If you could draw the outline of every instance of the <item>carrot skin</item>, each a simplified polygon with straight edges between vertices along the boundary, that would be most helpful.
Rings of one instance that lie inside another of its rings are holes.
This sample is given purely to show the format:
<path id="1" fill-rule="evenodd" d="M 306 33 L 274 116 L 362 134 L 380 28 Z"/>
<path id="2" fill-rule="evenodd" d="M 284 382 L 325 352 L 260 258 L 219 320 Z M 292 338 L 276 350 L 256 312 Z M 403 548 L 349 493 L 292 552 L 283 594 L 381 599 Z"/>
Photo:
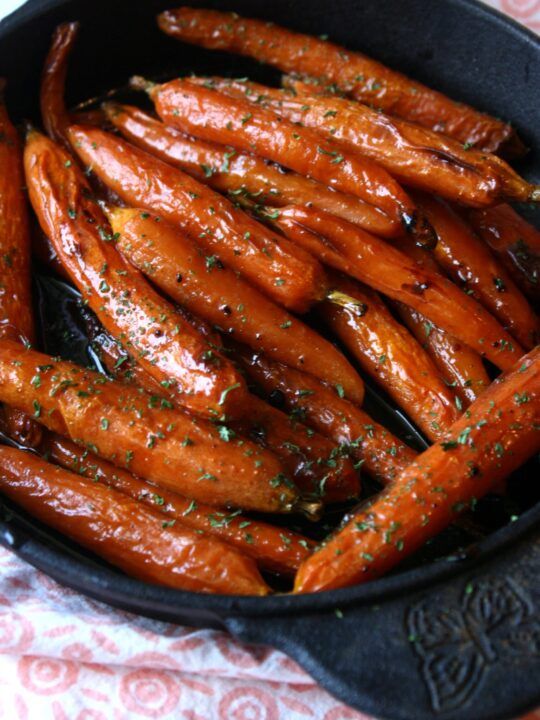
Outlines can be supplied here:
<path id="1" fill-rule="evenodd" d="M 340 398 L 334 390 L 310 376 L 269 359 L 260 354 L 244 349 L 236 349 L 236 356 L 240 359 L 248 374 L 264 391 L 270 399 L 282 401 L 292 420 L 300 419 L 348 450 L 353 458 L 359 462 L 362 468 L 384 485 L 390 483 L 396 475 L 414 460 L 416 453 L 358 407 L 344 398 Z"/>
<path id="2" fill-rule="evenodd" d="M 510 125 L 455 101 L 357 52 L 353 52 L 325 40 L 294 32 L 265 21 L 242 18 L 230 13 L 181 7 L 158 14 L 158 25 L 166 33 L 180 40 L 205 47 L 239 53 L 276 67 L 285 72 L 304 73 L 336 84 L 344 88 L 356 99 L 386 112 L 450 136 L 486 151 L 495 151 L 516 136 Z"/>
<path id="3" fill-rule="evenodd" d="M 285 474 L 283 467 L 274 455 L 246 440 L 224 441 L 215 425 L 173 409 L 169 401 L 125 384 L 105 379 L 103 375 L 31 350 L 22 350 L 19 344 L 4 339 L 0 344 L 0 400 L 32 415 L 38 422 L 54 432 L 63 435 L 113 463 L 161 486 L 195 500 L 218 506 L 231 506 L 267 512 L 289 512 L 298 499 L 298 492 Z"/>
<path id="4" fill-rule="evenodd" d="M 39 449 L 49 461 L 87 478 L 102 483 L 164 514 L 163 522 L 170 522 L 212 535 L 228 543 L 254 559 L 261 568 L 289 576 L 309 554 L 315 545 L 312 541 L 295 532 L 257 520 L 249 519 L 237 512 L 232 513 L 222 512 L 211 506 L 198 503 L 144 481 L 130 473 L 117 467 L 61 436 L 47 433 Z"/>
<path id="5" fill-rule="evenodd" d="M 440 328 L 444 329 L 502 369 L 508 369 L 523 352 L 522 348 L 482 306 L 444 277 L 420 267 L 394 247 L 353 225 L 331 215 L 300 207 L 288 207 L 280 211 L 279 219 L 273 221 L 289 237 L 314 254 L 327 264 L 357 279 L 393 299 L 401 301 L 422 313 Z"/>
<path id="6" fill-rule="evenodd" d="M 209 263 L 192 240 L 172 225 L 140 210 L 124 208 L 110 208 L 108 214 L 113 230 L 118 236 L 116 247 L 172 299 L 232 337 L 266 353 L 277 360 L 311 373 L 324 381 L 334 384 L 341 384 L 348 396 L 361 404 L 364 395 L 362 380 L 341 353 L 330 343 L 302 322 L 283 309 L 220 263 Z"/>
<path id="7" fill-rule="evenodd" d="M 411 200 L 394 179 L 384 170 L 370 160 L 344 150 L 312 129 L 303 127 L 273 113 L 242 98 L 232 98 L 205 86 L 196 84 L 187 79 L 178 79 L 153 88 L 150 92 L 158 114 L 164 122 L 207 141 L 222 143 L 247 152 L 253 152 L 344 193 L 356 196 L 380 209 L 390 217 L 399 221 L 423 244 L 432 245 L 436 239 L 431 227 L 417 211 Z"/>
<path id="8" fill-rule="evenodd" d="M 359 512 L 317 552 L 301 566 L 295 581 L 295 592 L 311 592 L 338 588 L 368 581 L 388 571 L 455 520 L 464 509 L 487 492 L 540 449 L 540 348 L 536 348 L 518 362 L 512 371 L 494 382 L 451 428 L 443 441 L 432 446 L 418 457 L 390 486 Z"/>
<path id="9" fill-rule="evenodd" d="M 319 263 L 289 242 L 276 235 L 236 208 L 226 199 L 186 174 L 119 138 L 98 128 L 73 126 L 68 131 L 73 147 L 85 163 L 113 190 L 129 205 L 153 211 L 181 227 L 210 253 L 215 253 L 228 266 L 238 271 L 273 300 L 296 312 L 303 313 L 315 302 L 324 297 L 328 289 L 323 270 Z"/>
<path id="10" fill-rule="evenodd" d="M 259 203 L 275 207 L 291 204 L 311 203 L 316 207 L 344 218 L 375 234 L 385 237 L 394 237 L 402 231 L 402 225 L 374 207 L 353 196 L 337 192 L 320 183 L 292 172 L 284 173 L 279 166 L 270 164 L 255 155 L 239 152 L 229 147 L 187 136 L 136 107 L 109 102 L 103 105 L 107 119 L 128 140 L 144 150 L 175 166 L 216 190 L 229 196 L 236 201 L 241 201 L 243 193 L 256 198 Z"/>
<path id="11" fill-rule="evenodd" d="M 215 364 L 207 361 L 208 344 L 149 284 L 139 272 L 123 259 L 114 246 L 114 238 L 106 219 L 92 197 L 89 187 L 82 173 L 64 150 L 43 135 L 32 132 L 28 139 L 25 154 L 25 168 L 31 201 L 42 228 L 53 244 L 62 264 L 88 304 L 111 334 L 118 338 L 158 383 L 168 383 L 169 389 L 183 406 L 204 417 L 241 413 L 245 407 L 247 392 L 243 379 L 226 359 L 217 357 Z"/>
<path id="12" fill-rule="evenodd" d="M 513 281 L 506 269 L 464 221 L 445 202 L 424 194 L 415 194 L 416 200 L 436 229 L 439 239 L 433 253 L 438 263 L 457 284 L 462 286 L 497 318 L 513 337 L 527 350 L 535 346 L 540 338 L 540 322 L 527 300 Z"/>
<path id="13" fill-rule="evenodd" d="M 540 231 L 525 220 L 509 205 L 503 204 L 495 207 L 479 211 L 469 211 L 467 218 L 474 230 L 504 264 L 516 283 L 531 300 L 538 302 L 540 298 Z"/>
<path id="14" fill-rule="evenodd" d="M 34 322 L 32 311 L 31 272 L 31 245 L 27 203 L 24 194 L 24 176 L 22 164 L 22 152 L 18 134 L 8 115 L 3 96 L 4 81 L 0 78 L 0 337 L 6 337 L 26 343 L 33 343 L 35 339 Z M 39 425 L 18 410 L 6 406 L 2 410 L 6 433 L 23 445 L 33 447 L 40 443 L 41 433 Z"/>
<path id="15" fill-rule="evenodd" d="M 137 579 L 179 589 L 210 593 L 264 595 L 270 592 L 260 575 L 253 559 L 245 556 L 231 546 L 214 537 L 199 534 L 179 523 L 169 527 L 161 513 L 99 483 L 92 483 L 62 468 L 50 464 L 34 455 L 10 448 L 0 446 L 0 490 L 36 517 Z"/>

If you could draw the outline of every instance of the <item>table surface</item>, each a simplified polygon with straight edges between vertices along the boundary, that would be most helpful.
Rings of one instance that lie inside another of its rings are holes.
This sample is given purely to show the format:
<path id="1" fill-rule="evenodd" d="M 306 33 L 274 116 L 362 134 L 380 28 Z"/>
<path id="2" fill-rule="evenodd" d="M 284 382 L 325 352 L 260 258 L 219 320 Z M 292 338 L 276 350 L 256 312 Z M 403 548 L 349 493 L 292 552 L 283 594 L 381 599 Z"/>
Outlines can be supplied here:
<path id="1" fill-rule="evenodd" d="M 266 648 L 245 646 L 224 633 L 211 630 L 196 630 L 154 621 L 114 610 L 62 587 L 0 547 L 0 720 L 123 720 L 136 717 L 193 720 L 354 720 L 370 720 L 339 702 L 322 689 L 300 668 L 282 653 Z M 488 0 L 488 3 L 540 33 L 540 0 Z M 0 19 L 22 4 L 21 0 L 0 0 Z M 539 711 L 521 720 L 540 720 Z"/>

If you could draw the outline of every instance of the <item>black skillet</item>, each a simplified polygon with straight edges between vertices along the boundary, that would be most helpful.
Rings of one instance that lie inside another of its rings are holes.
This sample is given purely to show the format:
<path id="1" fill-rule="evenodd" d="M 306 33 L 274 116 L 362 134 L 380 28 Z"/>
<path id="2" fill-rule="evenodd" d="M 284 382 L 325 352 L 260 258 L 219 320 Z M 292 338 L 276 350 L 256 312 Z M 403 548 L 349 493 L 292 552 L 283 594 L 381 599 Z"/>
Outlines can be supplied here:
<path id="1" fill-rule="evenodd" d="M 492 720 L 515 717 L 540 703 L 540 503 L 538 463 L 530 463 L 513 482 L 520 519 L 506 523 L 512 511 L 489 499 L 483 507 L 483 523 L 499 529 L 463 551 L 441 559 L 445 552 L 435 543 L 437 562 L 412 563 L 406 570 L 365 586 L 303 597 L 279 596 L 262 599 L 210 596 L 179 592 L 134 581 L 94 559 L 7 503 L 0 505 L 0 542 L 60 582 L 107 603 L 136 613 L 188 625 L 225 628 L 246 641 L 272 644 L 296 659 L 333 694 L 362 711 L 393 720 Z M 540 45 L 534 36 L 497 13 L 469 0 L 280 0 L 205 0 L 204 5 L 260 16 L 309 33 L 325 34 L 349 47 L 359 49 L 459 99 L 513 121 L 533 151 L 521 169 L 531 178 L 540 181 Z M 276 76 L 264 68 L 234 56 L 206 52 L 177 43 L 159 33 L 154 24 L 155 11 L 174 4 L 163 0 L 33 0 L 0 24 L 0 73 L 9 79 L 8 105 L 17 119 L 37 119 L 38 77 L 53 27 L 62 20 L 81 19 L 83 30 L 70 71 L 69 102 L 75 103 L 121 84 L 134 72 L 156 77 L 194 70 L 273 80 Z M 77 307 L 67 291 L 53 282 L 41 279 L 37 289 L 46 349 L 88 363 L 87 345 L 78 325 Z M 373 411 L 384 417 L 384 402 L 376 397 Z M 398 417 L 393 419 L 405 433 L 408 427 Z M 446 549 L 453 547 L 451 534 L 446 536 Z"/>

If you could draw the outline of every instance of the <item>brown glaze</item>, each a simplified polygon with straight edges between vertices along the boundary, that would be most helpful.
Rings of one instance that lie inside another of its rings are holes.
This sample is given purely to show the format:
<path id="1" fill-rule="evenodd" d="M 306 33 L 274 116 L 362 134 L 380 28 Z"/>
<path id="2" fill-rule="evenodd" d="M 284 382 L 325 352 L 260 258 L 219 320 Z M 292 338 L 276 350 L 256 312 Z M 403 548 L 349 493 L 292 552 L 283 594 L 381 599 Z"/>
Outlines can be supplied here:
<path id="1" fill-rule="evenodd" d="M 509 374 L 494 382 L 449 430 L 443 441 L 432 446 L 418 457 L 391 485 L 354 515 L 344 528 L 327 541 L 323 548 L 306 560 L 296 576 L 295 592 L 312 592 L 343 587 L 371 580 L 389 570 L 456 519 L 461 513 L 540 449 L 540 347 L 521 359 Z"/>
<path id="2" fill-rule="evenodd" d="M 119 382 L 107 380 L 104 376 L 66 361 L 56 361 L 49 356 L 25 349 L 15 342 L 4 340 L 0 342 L 0 400 L 30 414 L 49 429 L 67 437 L 113 463 L 161 486 L 195 500 L 217 506 L 231 506 L 270 512 L 289 512 L 297 499 L 298 493 L 285 474 L 283 466 L 274 455 L 247 440 L 235 439 L 226 443 L 217 426 L 173 409 L 172 402 Z"/>
<path id="3" fill-rule="evenodd" d="M 0 490 L 40 520 L 134 577 L 144 581 L 179 589 L 210 593 L 253 595 L 265 595 L 270 591 L 258 572 L 255 561 L 216 537 L 198 533 L 184 525 L 167 521 L 162 513 L 100 483 L 90 482 L 62 468 L 50 464 L 34 455 L 10 448 L 0 446 Z"/>

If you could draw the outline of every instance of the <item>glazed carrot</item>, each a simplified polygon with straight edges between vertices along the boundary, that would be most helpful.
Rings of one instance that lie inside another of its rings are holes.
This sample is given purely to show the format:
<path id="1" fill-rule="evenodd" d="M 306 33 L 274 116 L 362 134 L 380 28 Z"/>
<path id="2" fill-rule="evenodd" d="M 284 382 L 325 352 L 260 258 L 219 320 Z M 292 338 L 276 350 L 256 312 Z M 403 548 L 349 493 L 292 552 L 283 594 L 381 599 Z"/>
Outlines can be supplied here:
<path id="1" fill-rule="evenodd" d="M 415 459 L 416 453 L 374 420 L 362 410 L 337 394 L 330 388 L 312 377 L 246 349 L 236 350 L 236 356 L 240 358 L 249 376 L 261 387 L 272 401 L 278 402 L 291 413 L 291 420 L 305 422 L 343 447 L 356 459 L 363 469 L 383 484 L 387 484 Z"/>
<path id="2" fill-rule="evenodd" d="M 260 107 L 270 109 L 291 121 L 317 130 L 326 137 L 331 136 L 344 152 L 356 152 L 376 162 L 400 181 L 475 207 L 491 205 L 506 198 L 524 202 L 540 199 L 540 189 L 522 178 L 506 163 L 496 156 L 466 148 L 461 143 L 411 123 L 389 117 L 368 107 L 343 98 L 300 94 L 296 97 L 289 92 L 256 83 L 230 80 L 226 78 L 190 78 L 190 82 L 208 84 L 231 97 L 246 99 Z"/>
<path id="3" fill-rule="evenodd" d="M 393 316 L 375 292 L 345 277 L 338 277 L 334 285 L 363 304 L 361 310 L 335 306 L 324 303 L 319 306 L 318 312 L 329 329 L 336 335 L 365 371 L 381 386 L 424 433 L 430 440 L 437 440 L 459 415 L 452 392 L 442 380 L 432 360 L 413 336 Z"/>
<path id="4" fill-rule="evenodd" d="M 491 382 L 479 354 L 445 331 L 441 330 L 416 309 L 394 300 L 393 306 L 401 319 L 431 357 L 442 374 L 443 379 L 447 382 L 461 401 L 461 405 L 465 407 L 475 400 Z M 406 254 L 421 268 L 437 273 L 441 270 L 432 253 L 419 248 L 410 238 L 403 236 L 394 242 L 394 246 Z M 459 399 L 455 402 L 460 405 Z"/>
<path id="5" fill-rule="evenodd" d="M 104 484 L 162 513 L 164 522 L 174 525 L 185 526 L 217 537 L 235 547 L 256 560 L 259 566 L 270 571 L 290 575 L 309 554 L 314 546 L 312 541 L 293 531 L 244 516 L 237 511 L 228 513 L 207 505 L 198 503 L 148 483 L 102 459 L 61 436 L 47 433 L 39 449 L 46 459 L 78 474 Z"/>
<path id="6" fill-rule="evenodd" d="M 346 586 L 370 580 L 389 570 L 450 524 L 460 513 L 537 452 L 540 448 L 540 348 L 536 348 L 518 362 L 511 373 L 495 381 L 450 429 L 442 442 L 432 446 L 418 457 L 397 479 L 393 484 L 362 509 L 319 551 L 306 560 L 298 572 L 295 584 L 296 592 L 320 591 Z"/>
<path id="7" fill-rule="evenodd" d="M 520 288 L 533 300 L 540 301 L 540 232 L 517 213 L 511 206 L 504 204 L 480 211 L 470 211 L 467 217 L 473 228 L 488 245 L 495 254 L 505 265 Z"/>
<path id="8" fill-rule="evenodd" d="M 279 166 L 271 164 L 252 154 L 237 151 L 233 148 L 212 143 L 184 135 L 176 129 L 167 125 L 136 107 L 109 102 L 103 105 L 108 120 L 131 142 L 143 149 L 172 164 L 222 193 L 228 193 L 232 200 L 239 201 L 244 194 L 262 204 L 277 207 L 289 204 L 308 204 L 344 218 L 378 235 L 392 237 L 401 232 L 403 226 L 374 207 L 353 196 L 338 192 L 322 184 L 292 172 L 285 172 Z"/>
<path id="9" fill-rule="evenodd" d="M 278 116 L 271 111 L 253 104 L 243 98 L 232 98 L 203 85 L 197 85 L 187 79 L 177 79 L 162 85 L 153 85 L 148 89 L 158 114 L 164 122 L 205 140 L 226 144 L 247 152 L 253 152 L 344 193 L 356 196 L 386 213 L 390 218 L 400 221 L 424 246 L 433 244 L 435 237 L 431 228 L 420 215 L 408 196 L 388 173 L 368 159 L 342 149 L 316 132 Z"/>
<path id="10" fill-rule="evenodd" d="M 243 380 L 227 360 L 217 355 L 208 360 L 209 345 L 148 283 L 140 273 L 122 258 L 114 246 L 114 238 L 106 219 L 91 197 L 90 189 L 82 173 L 70 159 L 68 154 L 43 135 L 31 132 L 25 152 L 25 166 L 30 198 L 43 230 L 49 237 L 66 271 L 104 325 L 160 384 L 165 384 L 183 406 L 200 415 L 209 417 L 241 413 L 247 394 Z"/>
<path id="11" fill-rule="evenodd" d="M 325 213 L 307 208 L 290 207 L 279 210 L 279 218 L 274 220 L 286 235 L 320 258 L 323 262 L 356 278 L 393 299 L 401 301 L 421 312 L 437 326 L 450 333 L 502 369 L 508 369 L 522 353 L 522 349 L 488 312 L 477 302 L 445 278 L 418 266 L 399 250 L 345 221 Z"/>
<path id="12" fill-rule="evenodd" d="M 32 300 L 30 274 L 31 246 L 27 204 L 23 191 L 24 181 L 22 162 L 22 153 L 18 134 L 11 122 L 5 106 L 3 94 L 5 82 L 0 77 L 0 337 L 7 337 L 28 344 L 34 342 L 34 323 L 32 313 Z M 18 410 L 5 406 L 2 410 L 8 434 L 23 445 L 34 446 L 39 443 L 41 435 L 40 426 Z"/>
<path id="13" fill-rule="evenodd" d="M 540 326 L 538 318 L 521 292 L 515 284 L 505 268 L 463 220 L 444 202 L 426 194 L 416 194 L 415 199 L 422 208 L 437 232 L 439 240 L 433 252 L 438 262 L 455 282 L 463 287 L 484 305 L 519 342 L 528 350 L 538 343 Z"/>
<path id="14" fill-rule="evenodd" d="M 247 438 L 276 454 L 283 466 L 285 472 L 303 492 L 327 502 L 336 502 L 359 496 L 359 479 L 349 458 L 325 437 L 296 421 L 291 423 L 287 415 L 268 404 L 255 395 L 249 397 L 249 415 L 220 428 L 220 435 L 227 440 Z M 114 340 L 100 329 L 87 324 L 87 330 L 93 345 L 99 347 L 101 359 L 107 371 L 113 378 L 137 385 L 152 394 L 157 393 L 162 394 L 163 389 L 155 386 L 152 378 L 136 363 L 124 363 L 125 357 Z M 221 337 L 211 344 L 216 347 L 221 347 Z"/>
<path id="15" fill-rule="evenodd" d="M 223 262 L 238 271 L 275 301 L 297 312 L 305 312 L 313 302 L 323 298 L 327 292 L 326 279 L 320 264 L 303 251 L 268 230 L 239 210 L 227 200 L 188 175 L 109 133 L 92 127 L 72 126 L 68 132 L 74 148 L 88 166 L 129 205 L 144 207 L 179 225 L 210 253 L 216 253 Z"/>
<path id="16" fill-rule="evenodd" d="M 493 151 L 516 137 L 510 125 L 455 101 L 357 52 L 353 52 L 322 39 L 290 31 L 266 21 L 242 18 L 232 13 L 183 7 L 161 13 L 158 17 L 159 28 L 178 39 L 212 49 L 226 50 L 249 56 L 287 72 L 304 73 L 336 84 L 346 90 L 356 99 L 395 115 L 455 138 L 461 142 L 476 146 L 485 151 Z"/>
<path id="17" fill-rule="evenodd" d="M 264 352 L 277 360 L 306 371 L 330 383 L 342 385 L 347 395 L 361 404 L 363 397 L 363 385 L 360 378 L 340 352 L 330 343 L 302 322 L 277 305 L 212 257 L 205 257 L 193 242 L 174 226 L 146 212 L 125 208 L 108 208 L 107 213 L 117 240 L 116 247 L 172 299 L 236 339 Z"/>
<path id="18" fill-rule="evenodd" d="M 79 22 L 66 22 L 56 27 L 42 73 L 40 95 L 41 114 L 45 129 L 50 138 L 62 145 L 69 151 L 70 147 L 66 132 L 71 120 L 64 103 L 64 92 L 67 70 L 67 61 L 75 43 L 79 28 Z"/>
<path id="19" fill-rule="evenodd" d="M 289 512 L 298 499 L 298 493 L 284 473 L 283 468 L 275 456 L 246 440 L 233 439 L 227 442 L 217 426 L 173 409 L 169 401 L 122 383 L 107 380 L 104 376 L 66 361 L 56 361 L 48 355 L 25 349 L 13 341 L 3 340 L 0 344 L 0 400 L 30 414 L 49 429 L 67 437 L 113 463 L 161 486 L 195 500 L 218 506 L 234 506 L 269 512 Z"/>
<path id="20" fill-rule="evenodd" d="M 426 350 L 441 373 L 444 380 L 457 396 L 455 401 L 458 409 L 466 407 L 478 397 L 490 384 L 490 379 L 479 355 L 452 336 L 442 331 L 430 322 L 426 317 L 416 310 L 404 304 L 396 302 L 395 306 L 398 313 L 405 325 Z"/>
<path id="21" fill-rule="evenodd" d="M 60 467 L 52 465 L 32 454 L 0 446 L 0 489 L 5 494 L 42 521 L 137 579 L 179 589 L 210 593 L 265 595 L 270 591 L 258 572 L 255 561 L 216 537 L 200 534 L 185 526 L 164 520 L 163 514 L 144 505 L 111 488 L 84 479 Z"/>

